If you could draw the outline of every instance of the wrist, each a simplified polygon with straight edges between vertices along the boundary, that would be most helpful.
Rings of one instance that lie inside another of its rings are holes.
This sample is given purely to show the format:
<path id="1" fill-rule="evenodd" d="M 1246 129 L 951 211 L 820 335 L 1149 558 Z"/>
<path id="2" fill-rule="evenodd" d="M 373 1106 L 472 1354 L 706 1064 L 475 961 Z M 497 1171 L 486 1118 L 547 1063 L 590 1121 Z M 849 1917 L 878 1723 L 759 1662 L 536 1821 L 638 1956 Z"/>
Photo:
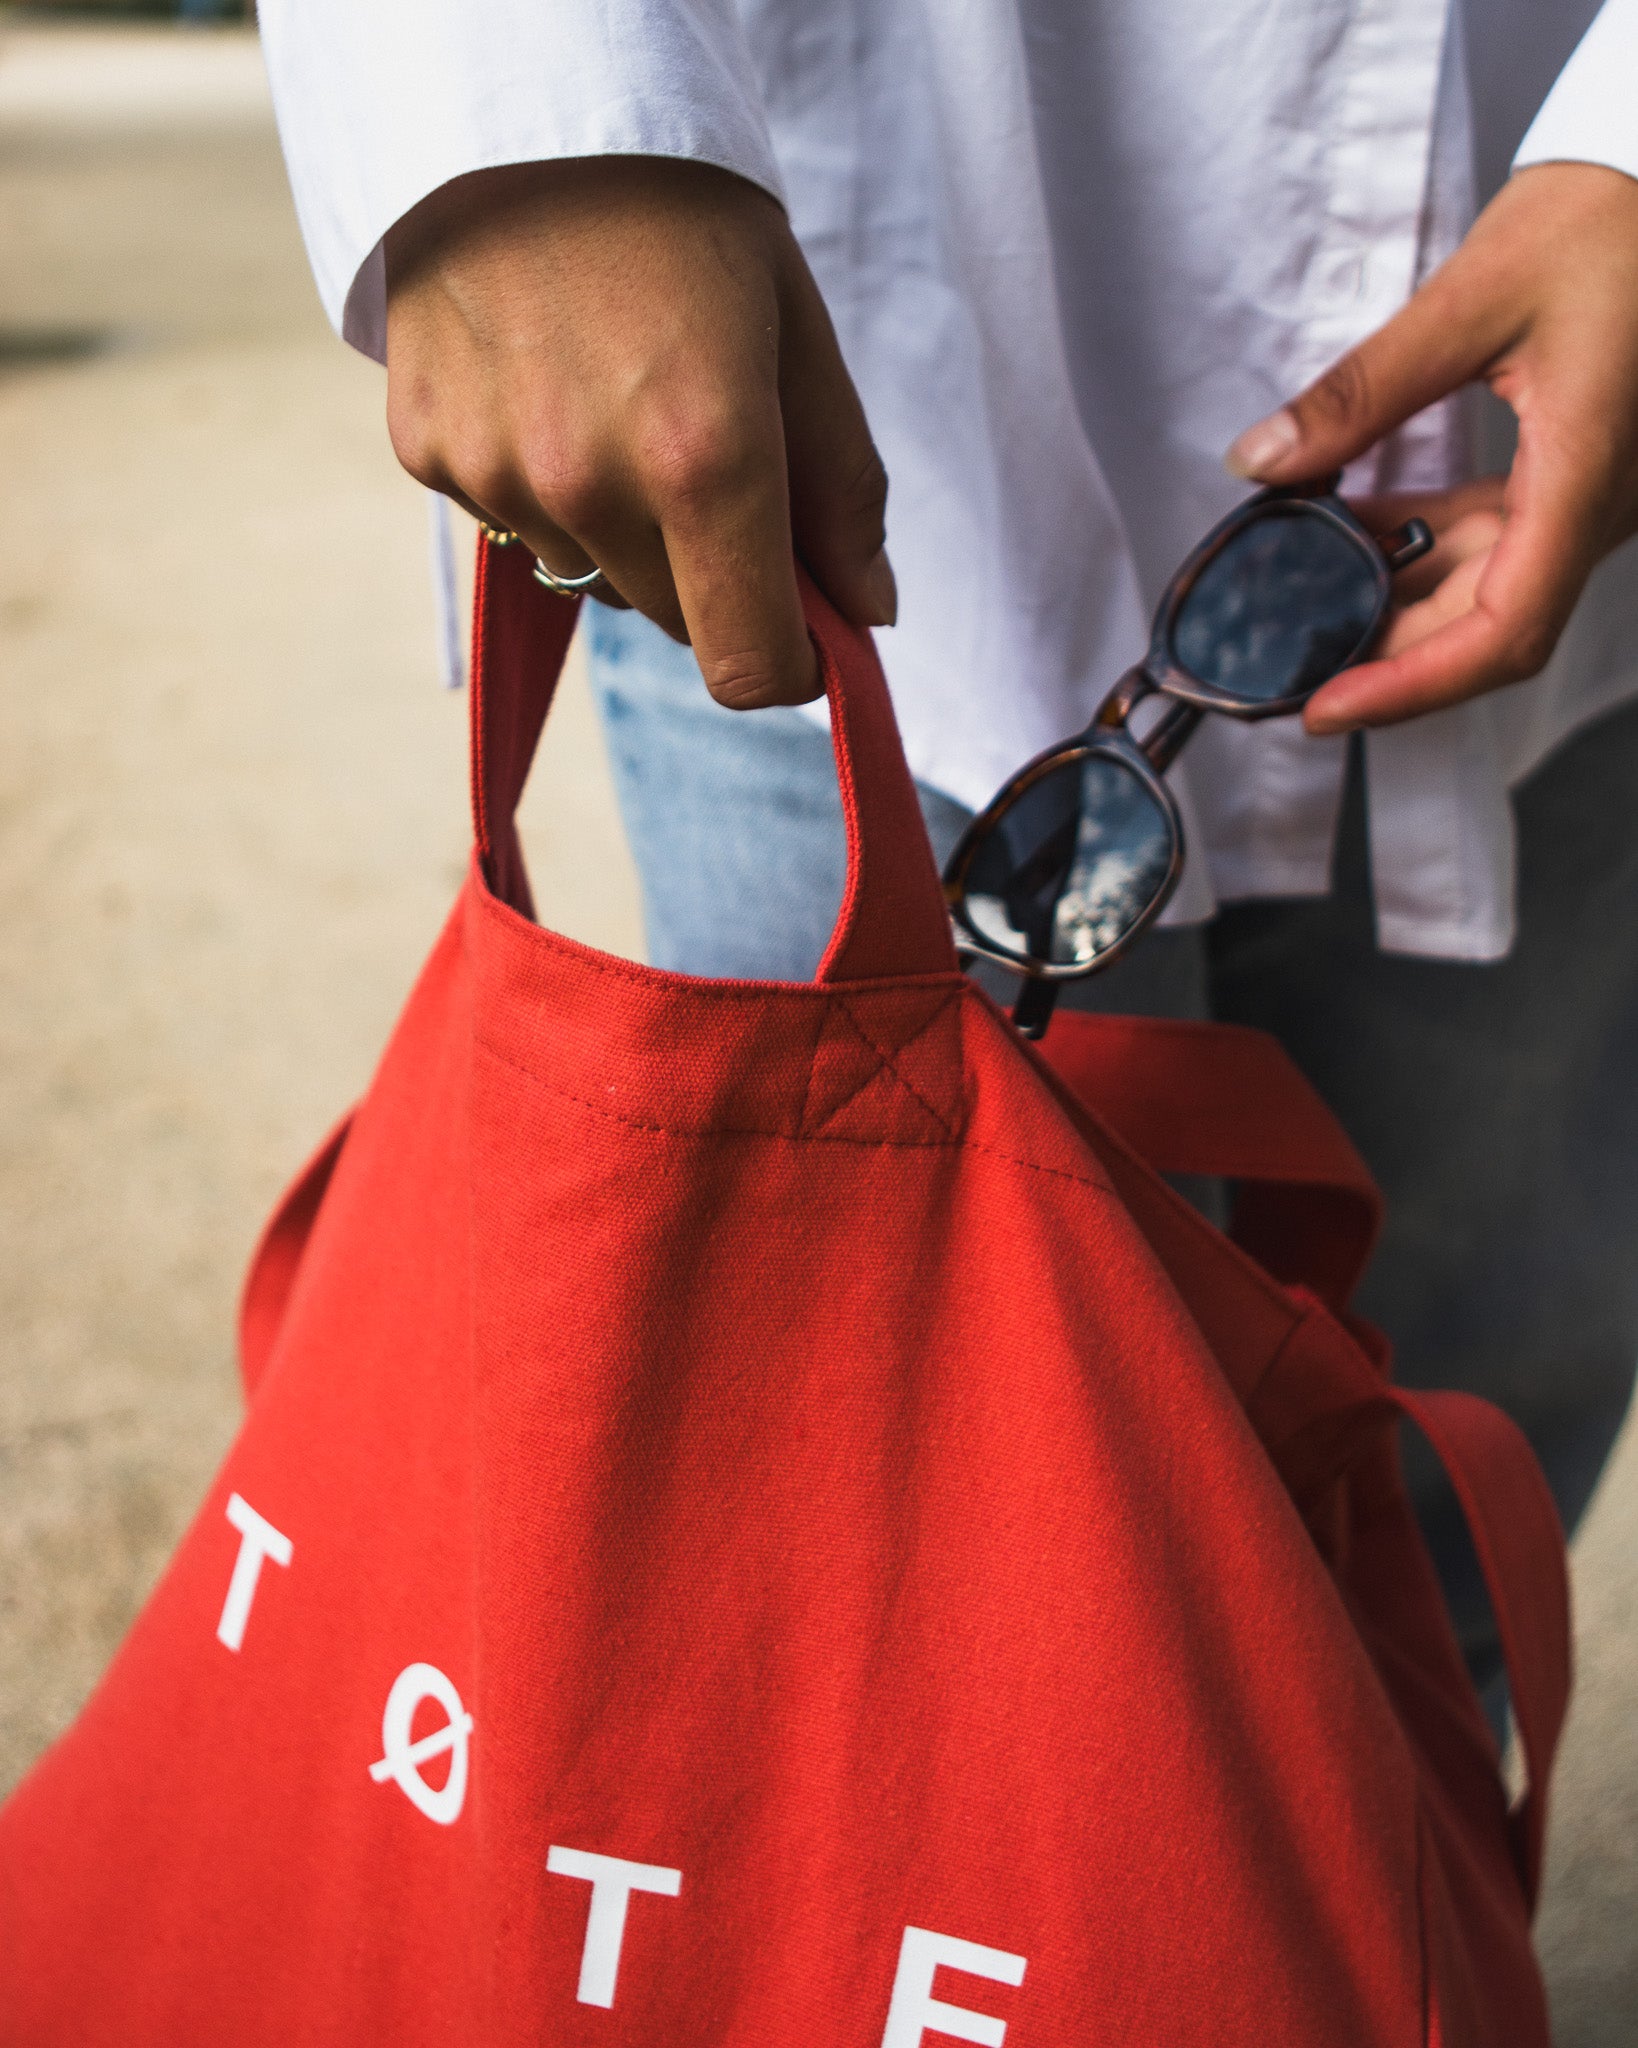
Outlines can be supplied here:
<path id="1" fill-rule="evenodd" d="M 491 167 L 463 175 L 434 191 L 393 225 L 384 242 L 389 298 L 396 288 L 458 250 L 563 234 L 642 226 L 646 220 L 662 231 L 668 218 L 723 210 L 784 225 L 783 208 L 760 186 L 720 167 L 688 158 L 612 155 L 544 160 Z"/>

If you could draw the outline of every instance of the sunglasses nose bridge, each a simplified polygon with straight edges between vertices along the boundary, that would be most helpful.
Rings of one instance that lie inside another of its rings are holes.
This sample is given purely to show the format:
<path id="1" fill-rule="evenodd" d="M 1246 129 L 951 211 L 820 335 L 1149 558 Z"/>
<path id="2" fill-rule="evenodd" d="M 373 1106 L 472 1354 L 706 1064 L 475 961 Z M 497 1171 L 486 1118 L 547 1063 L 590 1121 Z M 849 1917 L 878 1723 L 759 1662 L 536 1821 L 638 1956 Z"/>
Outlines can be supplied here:
<path id="1" fill-rule="evenodd" d="M 1157 773 L 1162 774 L 1169 768 L 1206 715 L 1198 706 L 1179 701 L 1171 704 L 1138 744 L 1145 757 Z"/>
<path id="2" fill-rule="evenodd" d="M 1119 730 L 1126 725 L 1133 710 L 1157 689 L 1157 683 L 1145 665 L 1140 663 L 1127 670 L 1111 688 L 1095 713 L 1090 730 Z"/>
<path id="3" fill-rule="evenodd" d="M 1130 730 L 1131 716 L 1142 704 L 1162 691 L 1162 686 L 1145 664 L 1139 664 L 1128 670 L 1107 693 L 1088 729 L 1088 735 L 1106 737 L 1118 731 L 1136 746 L 1157 773 L 1165 773 L 1200 723 L 1202 712 L 1189 703 L 1175 700 L 1163 707 L 1141 736 Z"/>

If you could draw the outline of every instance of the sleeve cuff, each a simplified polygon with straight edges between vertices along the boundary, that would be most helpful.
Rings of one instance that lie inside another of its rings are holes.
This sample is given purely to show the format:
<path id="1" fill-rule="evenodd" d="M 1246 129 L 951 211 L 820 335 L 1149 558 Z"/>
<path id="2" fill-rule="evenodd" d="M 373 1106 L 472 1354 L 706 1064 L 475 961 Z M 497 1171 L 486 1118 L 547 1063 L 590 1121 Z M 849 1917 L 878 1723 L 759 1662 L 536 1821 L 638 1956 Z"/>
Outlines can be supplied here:
<path id="1" fill-rule="evenodd" d="M 1549 93 L 1514 158 L 1514 170 L 1552 161 L 1600 163 L 1638 179 L 1638 0 L 1607 0 Z"/>
<path id="2" fill-rule="evenodd" d="M 262 0 L 262 36 L 296 207 L 321 298 L 333 325 L 352 345 L 379 361 L 385 356 L 385 236 L 420 200 L 461 175 L 512 164 L 604 155 L 648 155 L 711 162 L 784 198 L 742 33 L 728 0 L 602 0 L 569 8 L 552 0 L 417 0 Z"/>

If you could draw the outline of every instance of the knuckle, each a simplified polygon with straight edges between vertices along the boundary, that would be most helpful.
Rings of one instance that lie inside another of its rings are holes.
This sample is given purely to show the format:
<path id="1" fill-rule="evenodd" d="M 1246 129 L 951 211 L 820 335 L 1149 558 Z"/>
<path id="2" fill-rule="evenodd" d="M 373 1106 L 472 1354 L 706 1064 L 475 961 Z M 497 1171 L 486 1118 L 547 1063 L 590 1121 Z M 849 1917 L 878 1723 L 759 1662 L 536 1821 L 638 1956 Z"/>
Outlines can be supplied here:
<path id="1" fill-rule="evenodd" d="M 570 533 L 580 533 L 595 524 L 608 487 L 606 467 L 590 451 L 568 441 L 557 441 L 532 449 L 523 465 L 525 482 L 531 495 L 558 526 Z"/>
<path id="2" fill-rule="evenodd" d="M 1324 427 L 1342 428 L 1351 426 L 1369 415 L 1371 406 L 1371 386 L 1368 372 L 1360 355 L 1356 352 L 1345 356 L 1327 370 L 1310 389 L 1304 401 L 1314 424 Z"/>
<path id="3" fill-rule="evenodd" d="M 690 408 L 687 415 L 654 422 L 643 432 L 638 451 L 638 467 L 655 501 L 664 506 L 690 507 L 738 493 L 761 466 L 762 452 L 751 435 L 727 407 L 707 405 Z"/>
<path id="4" fill-rule="evenodd" d="M 439 450 L 439 440 L 430 417 L 418 408 L 396 400 L 389 394 L 387 421 L 389 439 L 397 460 L 405 471 L 423 485 L 435 489 L 444 476 Z"/>
<path id="5" fill-rule="evenodd" d="M 512 473 L 502 451 L 496 448 L 484 446 L 458 451 L 453 466 L 453 475 L 460 488 L 472 502 L 497 515 L 516 493 L 510 488 Z"/>

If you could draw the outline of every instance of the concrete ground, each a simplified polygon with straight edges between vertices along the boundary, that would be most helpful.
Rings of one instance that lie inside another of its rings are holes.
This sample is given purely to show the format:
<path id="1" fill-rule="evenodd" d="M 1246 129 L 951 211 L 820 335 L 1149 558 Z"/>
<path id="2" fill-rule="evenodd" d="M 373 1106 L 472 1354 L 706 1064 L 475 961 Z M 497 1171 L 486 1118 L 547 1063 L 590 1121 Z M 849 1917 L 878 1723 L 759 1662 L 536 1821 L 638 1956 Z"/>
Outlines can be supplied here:
<path id="1" fill-rule="evenodd" d="M 241 32 L 8 27 L 0 14 L 0 1499 L 0 1790 L 72 1716 L 188 1518 L 239 1416 L 230 1340 L 235 1291 L 255 1231 L 284 1179 L 363 1081 L 459 879 L 466 847 L 462 700 L 437 688 L 422 494 L 396 471 L 381 423 L 381 376 L 330 339 L 304 269 L 253 42 Z M 1580 1691 L 1562 1763 L 1542 1942 L 1564 2048 L 1631 2048 L 1638 2040 L 1638 1433 L 1630 1429 L 1577 1547 Z M 639 950 L 636 895 L 583 682 L 559 706 L 525 811 L 544 919 L 616 952 Z"/>

